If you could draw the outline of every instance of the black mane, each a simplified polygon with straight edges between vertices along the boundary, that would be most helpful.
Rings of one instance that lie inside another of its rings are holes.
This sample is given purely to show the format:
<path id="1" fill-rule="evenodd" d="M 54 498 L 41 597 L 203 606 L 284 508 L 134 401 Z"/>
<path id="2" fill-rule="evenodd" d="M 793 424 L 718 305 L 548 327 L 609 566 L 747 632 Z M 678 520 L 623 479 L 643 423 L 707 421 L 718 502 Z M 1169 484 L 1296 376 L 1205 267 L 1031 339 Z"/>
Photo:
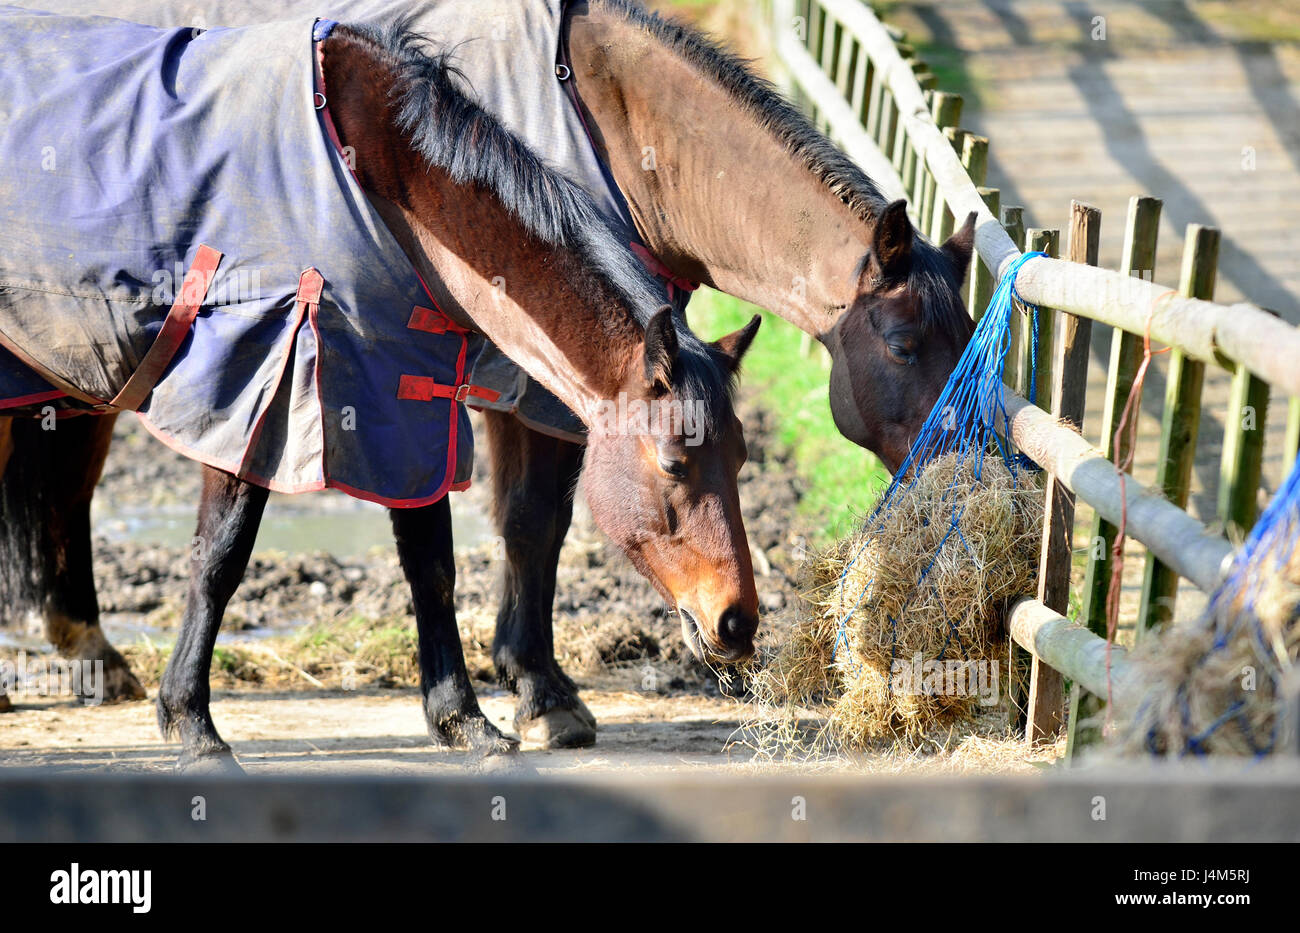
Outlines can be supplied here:
<path id="1" fill-rule="evenodd" d="M 646 32 L 726 90 L 811 173 L 866 223 L 873 223 L 888 201 L 865 172 L 812 124 L 770 82 L 754 73 L 747 61 L 730 52 L 693 27 L 649 11 L 637 0 L 593 0 L 593 4 L 617 12 Z M 960 281 L 944 252 L 917 231 L 913 246 L 913 267 L 907 285 L 919 295 L 923 328 L 949 330 L 967 326 L 965 309 L 960 298 Z"/>
<path id="2" fill-rule="evenodd" d="M 600 284 L 613 291 L 641 326 L 665 303 L 663 287 L 616 236 L 587 192 L 547 164 L 460 88 L 465 79 L 452 63 L 453 50 L 434 50 L 429 39 L 411 30 L 403 18 L 380 25 L 341 24 L 341 30 L 373 46 L 389 59 L 397 75 L 390 93 L 396 104 L 396 122 L 425 161 L 446 171 L 456 183 L 479 186 L 493 193 L 526 230 L 544 243 L 575 251 L 582 259 L 580 275 L 591 277 L 593 288 L 578 289 L 596 295 Z M 681 315 L 675 315 L 679 341 L 678 364 L 674 371 L 674 389 L 684 399 L 703 401 L 706 412 L 705 434 L 711 435 L 729 423 L 733 379 L 714 350 L 688 329 Z"/>

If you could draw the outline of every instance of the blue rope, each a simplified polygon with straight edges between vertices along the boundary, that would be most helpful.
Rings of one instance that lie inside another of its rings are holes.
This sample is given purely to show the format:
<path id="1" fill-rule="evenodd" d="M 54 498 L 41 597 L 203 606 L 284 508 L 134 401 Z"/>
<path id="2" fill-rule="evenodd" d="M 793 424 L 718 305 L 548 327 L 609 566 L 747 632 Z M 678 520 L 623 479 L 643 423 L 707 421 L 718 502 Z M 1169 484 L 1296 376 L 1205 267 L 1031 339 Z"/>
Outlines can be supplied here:
<path id="1" fill-rule="evenodd" d="M 1237 638 L 1246 637 L 1251 640 L 1256 655 L 1269 669 L 1263 673 L 1272 678 L 1276 696 L 1282 673 L 1270 660 L 1271 654 L 1260 619 L 1255 610 L 1255 599 L 1260 581 L 1283 572 L 1300 540 L 1300 463 L 1299 459 L 1284 484 L 1279 489 L 1234 557 L 1223 582 L 1211 597 L 1199 625 L 1214 627 L 1215 639 L 1200 663 L 1205 664 L 1218 653 L 1226 651 Z M 1165 750 L 1180 755 L 1205 755 L 1215 732 L 1234 720 L 1257 758 L 1271 754 L 1276 743 L 1276 721 L 1265 741 L 1256 735 L 1250 723 L 1245 702 L 1238 699 L 1204 728 L 1187 738 L 1183 748 Z M 1182 684 L 1177 690 L 1177 702 L 1186 732 L 1190 726 L 1191 716 L 1187 686 Z M 1146 747 L 1154 754 L 1159 752 L 1160 744 L 1156 725 L 1151 725 L 1146 736 Z"/>
<path id="2" fill-rule="evenodd" d="M 857 561 L 883 528 L 885 520 L 899 495 L 912 488 L 921 472 L 933 461 L 955 451 L 960 463 L 973 454 L 975 479 L 981 478 L 985 454 L 994 446 L 1015 478 L 1017 474 L 1017 461 L 995 428 L 1010 421 L 1005 405 L 1005 388 L 1002 377 L 1011 341 L 1011 323 L 1017 302 L 1032 315 L 1031 374 L 1030 401 L 1034 400 L 1037 361 L 1038 309 L 1021 298 L 1015 290 L 1015 278 L 1024 263 L 1047 254 L 1033 251 L 1019 256 L 1000 281 L 983 316 L 904 461 L 865 523 L 867 530 L 861 544 L 841 572 L 838 585 L 842 598 L 846 580 Z M 918 591 L 953 532 L 969 554 L 970 548 L 958 526 L 964 506 L 955 500 L 955 475 L 944 497 L 952 503 L 949 527 L 916 583 Z M 837 656 L 841 644 L 847 645 L 847 625 L 871 590 L 874 576 L 857 596 L 854 606 L 838 620 L 833 656 Z M 891 618 L 892 642 L 896 646 L 896 619 Z M 1033 462 L 1025 459 L 1018 465 L 1034 468 Z M 891 647 L 891 663 L 896 660 L 896 648 Z"/>

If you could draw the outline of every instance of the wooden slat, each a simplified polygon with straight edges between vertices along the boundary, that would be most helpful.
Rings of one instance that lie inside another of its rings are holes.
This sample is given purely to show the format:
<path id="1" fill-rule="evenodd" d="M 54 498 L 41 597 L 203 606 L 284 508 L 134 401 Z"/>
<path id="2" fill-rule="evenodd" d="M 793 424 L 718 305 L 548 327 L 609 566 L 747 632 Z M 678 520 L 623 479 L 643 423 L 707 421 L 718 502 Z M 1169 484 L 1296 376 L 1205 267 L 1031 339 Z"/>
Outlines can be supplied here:
<path id="1" fill-rule="evenodd" d="M 931 198 L 928 217 L 929 221 L 929 235 L 932 241 L 940 244 L 944 242 L 952 235 L 954 228 L 954 217 L 943 198 L 940 196 Z M 944 134 L 950 139 L 955 150 L 961 152 L 964 146 L 965 140 L 968 135 L 967 131 L 954 127 L 947 127 Z"/>
<path id="2" fill-rule="evenodd" d="M 1056 314 L 1053 310 L 1044 308 L 1039 312 L 1037 340 L 1033 340 L 1034 319 L 1032 314 L 1021 314 L 1022 338 L 1025 353 L 1022 361 L 1023 381 L 1027 397 L 1030 384 L 1030 374 L 1036 371 L 1034 401 L 1044 408 L 1051 405 L 1052 379 L 1051 381 Z M 1040 251 L 1056 259 L 1059 253 L 1059 230 L 1051 229 L 1031 228 L 1026 231 L 1027 251 Z M 1030 355 L 1031 348 L 1036 355 L 1036 359 Z"/>
<path id="3" fill-rule="evenodd" d="M 1170 350 L 1161 432 L 1160 448 L 1155 485 L 1176 505 L 1185 509 L 1189 499 L 1199 426 L 1205 364 L 1189 358 L 1176 347 Z M 1217 229 L 1191 224 L 1187 230 L 1178 290 L 1184 296 L 1211 300 L 1215 287 L 1220 236 Z M 1136 637 L 1140 638 L 1147 629 L 1164 625 L 1173 618 L 1179 576 L 1149 552 L 1146 561 Z"/>
<path id="4" fill-rule="evenodd" d="M 1288 415 L 1283 452 L 1285 470 L 1289 470 L 1295 462 L 1300 451 L 1300 397 L 1291 397 L 1288 402 Z"/>
<path id="5" fill-rule="evenodd" d="M 1218 493 L 1218 515 L 1231 539 L 1240 540 L 1252 527 L 1258 514 L 1258 497 L 1262 472 L 1264 438 L 1270 387 L 1244 367 L 1239 367 L 1233 377 L 1229 405 L 1225 418 L 1223 446 Z"/>
<path id="6" fill-rule="evenodd" d="M 1061 672 L 1045 664 L 1036 653 L 1031 662 L 1025 730 L 1026 741 L 1030 744 L 1053 740 L 1060 730 L 1064 712 L 1064 683 Z M 1038 597 L 1040 602 L 1059 613 L 1064 613 L 1068 605 L 1071 558 L 1071 537 L 1068 528 L 1050 510 L 1045 513 L 1044 531 L 1040 555 Z M 1059 401 L 1053 397 L 1053 355 L 1054 311 L 1040 308 L 1038 326 L 1037 397 L 1039 405 L 1047 406 L 1059 418 Z M 1059 250 L 1059 230 L 1030 229 L 1027 233 L 1027 248 L 1056 256 Z M 1032 328 L 1032 315 L 1025 315 L 1028 326 Z M 1027 341 L 1033 336 L 1030 328 L 1024 332 Z M 1073 378 L 1086 378 L 1086 370 L 1081 374 L 1072 374 Z"/>
<path id="7" fill-rule="evenodd" d="M 853 78 L 849 99 L 850 105 L 858 120 L 865 128 L 869 120 L 868 105 L 872 98 L 874 67 L 864 49 L 855 40 L 850 39 L 856 51 Z"/>
<path id="8" fill-rule="evenodd" d="M 965 168 L 970 179 L 976 186 L 984 186 L 987 176 L 989 141 L 988 137 L 970 133 L 965 138 L 962 151 L 962 163 Z"/>
<path id="9" fill-rule="evenodd" d="M 952 141 L 946 131 L 959 125 L 964 102 L 961 95 L 936 90 L 932 102 L 932 115 L 936 126 L 943 132 L 950 145 Z M 924 231 L 934 239 L 934 227 L 932 221 L 936 203 L 937 187 L 934 177 L 922 161 L 920 168 L 923 177 L 919 186 L 920 200 L 918 212 Z M 960 147 L 954 147 L 954 151 L 960 154 Z"/>
<path id="10" fill-rule="evenodd" d="M 839 32 L 837 36 L 837 55 L 834 72 L 836 88 L 845 99 L 849 100 L 850 91 L 856 58 L 855 51 L 859 46 L 848 32 Z"/>
<path id="11" fill-rule="evenodd" d="M 1020 354 L 1021 338 L 1020 329 L 1013 324 L 1011 331 L 1011 343 L 1007 354 L 1004 372 L 1004 382 L 1018 392 L 1023 393 L 1023 386 L 1020 381 Z M 1002 226 L 1018 251 L 1023 251 L 1025 243 L 1025 229 L 1023 219 L 1023 208 L 1019 206 L 1003 206 L 1002 211 Z"/>
<path id="12" fill-rule="evenodd" d="M 1108 459 L 1124 458 L 1128 447 L 1114 448 L 1114 433 L 1131 391 L 1132 383 L 1142 357 L 1142 337 L 1116 328 L 1112 336 L 1105 401 L 1102 408 L 1102 421 L 1099 448 Z M 1089 551 L 1082 600 L 1082 618 L 1091 630 L 1105 637 L 1107 630 L 1107 600 L 1111 579 L 1111 549 L 1118 530 L 1113 523 L 1097 515 L 1093 522 L 1088 544 Z M 1130 199 L 1121 264 L 1121 274 L 1153 278 L 1161 201 L 1155 198 L 1135 197 Z"/>
<path id="13" fill-rule="evenodd" d="M 1053 414 L 1078 429 L 1082 428 L 1085 411 L 1092 321 L 1084 317 L 1059 312 L 1056 357 L 1053 376 Z M 1057 600 L 1049 605 L 1063 615 L 1067 612 L 1073 563 L 1073 534 L 1075 518 L 1075 495 L 1053 475 L 1048 483 L 1045 498 L 1044 553 L 1050 547 L 1060 548 L 1063 537 L 1070 552 L 1070 562 L 1065 571 L 1065 605 L 1061 604 L 1060 590 L 1062 583 L 1058 575 L 1044 586 Z M 1071 203 L 1067 253 L 1069 261 L 1094 266 L 1099 262 L 1100 210 L 1075 199 Z M 1092 717 L 1099 705 L 1095 697 L 1085 692 L 1071 668 L 1073 684 L 1070 691 L 1066 758 L 1070 759 L 1076 748 L 1100 739 L 1099 731 L 1080 728 L 1081 721 Z"/>
<path id="14" fill-rule="evenodd" d="M 968 297 L 968 311 L 976 322 L 984 315 L 995 287 L 992 274 L 986 265 L 979 261 L 978 256 L 973 256 L 970 270 L 970 287 Z M 1000 216 L 1000 188 L 980 188 L 981 195 L 990 212 L 995 216 Z"/>

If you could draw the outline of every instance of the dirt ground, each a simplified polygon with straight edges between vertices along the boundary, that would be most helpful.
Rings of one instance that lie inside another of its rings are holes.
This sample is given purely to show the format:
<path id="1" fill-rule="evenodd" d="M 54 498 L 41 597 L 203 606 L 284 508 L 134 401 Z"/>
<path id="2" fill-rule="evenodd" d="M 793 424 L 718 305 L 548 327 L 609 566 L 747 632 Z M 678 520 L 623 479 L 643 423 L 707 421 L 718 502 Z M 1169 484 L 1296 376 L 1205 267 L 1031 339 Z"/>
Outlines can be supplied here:
<path id="1" fill-rule="evenodd" d="M 214 719 L 247 770 L 430 772 L 467 766 L 466 754 L 433 748 L 427 740 L 418 697 L 410 600 L 391 545 L 358 555 L 258 553 L 228 612 L 213 664 Z M 1050 748 L 1024 754 L 994 720 L 972 736 L 952 735 L 933 749 L 902 753 L 885 748 L 851 761 L 758 764 L 745 741 L 746 703 L 685 652 L 676 618 L 622 556 L 609 547 L 580 506 L 561 559 L 556 606 L 556 651 L 600 723 L 598 745 L 587 750 L 553 751 L 524 748 L 528 765 L 542 772 L 786 768 L 897 770 L 1034 770 L 1054 757 Z M 14 708 L 0 717 L 0 767 L 48 767 L 60 770 L 168 770 L 179 748 L 159 738 L 152 701 L 178 625 L 185 589 L 186 549 L 99 538 L 95 567 L 108 630 L 150 692 L 150 700 L 90 707 L 65 697 L 13 696 Z M 814 532 L 798 514 L 798 480 L 784 453 L 773 445 L 768 415 L 741 400 L 751 459 L 742 472 L 741 496 L 756 566 L 768 638 L 779 638 L 794 609 L 802 543 Z M 490 539 L 458 553 L 457 607 L 466 658 L 484 709 L 503 729 L 511 730 L 513 698 L 494 681 L 489 653 L 497 603 L 497 543 Z M 150 439 L 128 417 L 122 420 L 100 494 L 113 510 L 194 502 L 197 470 Z M 35 634 L 9 633 L 0 658 L 44 649 Z M 466 506 L 489 511 L 482 455 L 475 489 L 462 495 Z M 327 492 L 301 507 L 346 509 L 347 499 Z"/>

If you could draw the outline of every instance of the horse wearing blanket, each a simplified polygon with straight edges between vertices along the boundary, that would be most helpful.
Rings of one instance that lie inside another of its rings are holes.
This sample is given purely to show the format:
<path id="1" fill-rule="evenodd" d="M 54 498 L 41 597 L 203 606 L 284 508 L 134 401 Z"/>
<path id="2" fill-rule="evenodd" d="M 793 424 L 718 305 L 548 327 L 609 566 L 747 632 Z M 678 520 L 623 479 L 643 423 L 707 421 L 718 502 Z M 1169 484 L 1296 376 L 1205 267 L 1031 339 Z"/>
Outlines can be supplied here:
<path id="1" fill-rule="evenodd" d="M 381 21 L 398 14 L 450 49 L 465 78 L 460 89 L 588 193 L 627 251 L 656 273 L 669 300 L 680 309 L 698 282 L 766 307 L 824 344 L 832 360 L 829 401 L 836 423 L 847 438 L 877 453 L 891 470 L 900 465 L 972 331 L 959 292 L 971 253 L 970 223 L 940 247 L 913 230 L 902 201 L 893 200 L 742 62 L 689 27 L 662 20 L 631 0 L 289 0 L 269 6 L 260 0 L 30 0 L 69 13 L 106 13 L 163 26 L 246 25 L 293 14 L 327 14 L 349 21 Z M 496 403 L 481 399 L 492 458 L 498 529 L 505 543 L 502 595 L 492 656 L 501 682 L 518 694 L 515 727 L 547 745 L 588 744 L 596 739 L 575 688 L 554 657 L 550 629 L 558 554 L 571 518 L 571 493 L 583 461 L 581 424 L 560 402 L 489 344 L 478 358 L 470 381 L 502 393 Z M 46 433 L 24 425 L 15 456 L 26 489 L 39 492 L 43 507 L 0 528 L 0 554 L 32 581 L 51 636 L 70 657 L 112 657 L 99 632 L 89 556 L 89 503 L 109 438 L 110 417 Z M 124 664 L 106 666 L 127 696 L 134 682 Z M 12 470 L 0 483 L 0 509 L 14 500 Z M 653 147 L 653 170 L 647 170 L 647 145 Z"/>
<path id="2" fill-rule="evenodd" d="M 656 284 L 611 234 L 589 197 L 547 166 L 458 89 L 447 63 L 400 25 L 377 31 L 306 19 L 243 29 L 163 30 L 105 19 L 60 17 L 3 9 L 0 18 L 20 81 L 1 148 L 23 168 L 6 176 L 5 221 L 26 240 L 3 259 L 1 388 L 11 415 L 47 405 L 71 417 L 138 409 L 154 433 L 206 465 L 188 606 L 158 697 L 160 726 L 183 739 L 183 764 L 230 756 L 208 712 L 210 659 L 222 613 L 246 566 L 268 490 L 333 487 L 388 503 L 416 611 L 424 710 L 434 740 L 492 753 L 515 747 L 481 714 L 468 679 L 455 625 L 448 490 L 457 487 L 469 436 L 462 403 L 492 395 L 467 380 L 479 333 L 489 336 L 580 417 L 588 433 L 590 502 L 595 520 L 669 599 L 699 622 L 693 649 L 731 660 L 751 652 L 758 606 L 734 482 L 745 448 L 730 402 L 730 384 L 757 323 L 712 345 L 700 342 L 661 302 Z M 611 432 L 599 414 L 618 397 L 700 406 L 696 437 L 654 430 Z M 41 162 L 41 139 L 61 140 L 67 152 L 48 172 Z M 16 195 L 32 189 L 51 210 L 36 212 Z M 185 271 L 174 294 L 164 286 L 177 268 Z"/>

